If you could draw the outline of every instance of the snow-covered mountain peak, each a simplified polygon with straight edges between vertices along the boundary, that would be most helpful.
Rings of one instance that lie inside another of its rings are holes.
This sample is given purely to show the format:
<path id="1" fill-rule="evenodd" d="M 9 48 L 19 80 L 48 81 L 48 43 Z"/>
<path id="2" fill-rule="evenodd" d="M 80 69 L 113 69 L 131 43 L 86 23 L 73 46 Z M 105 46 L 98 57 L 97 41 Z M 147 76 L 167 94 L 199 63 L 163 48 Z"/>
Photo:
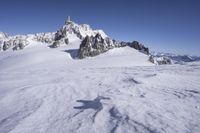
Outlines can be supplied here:
<path id="1" fill-rule="evenodd" d="M 151 54 L 152 56 L 160 58 L 161 57 L 165 57 L 170 59 L 175 63 L 177 64 L 181 64 L 185 62 L 190 62 L 199 61 L 200 59 L 200 57 L 199 56 L 187 55 L 182 55 L 171 53 L 156 52 L 151 52 Z"/>
<path id="2" fill-rule="evenodd" d="M 6 33 L 2 32 L 0 32 L 0 39 L 4 39 L 8 37 L 8 35 Z"/>
<path id="3" fill-rule="evenodd" d="M 63 36 L 67 36 L 71 34 L 73 34 L 77 35 L 78 38 L 82 39 L 86 37 L 87 36 L 95 36 L 97 34 L 102 34 L 100 35 L 104 38 L 108 37 L 104 32 L 103 30 L 93 30 L 90 25 L 86 24 L 78 24 L 70 20 L 67 20 L 65 23 L 58 32 L 61 32 Z"/>

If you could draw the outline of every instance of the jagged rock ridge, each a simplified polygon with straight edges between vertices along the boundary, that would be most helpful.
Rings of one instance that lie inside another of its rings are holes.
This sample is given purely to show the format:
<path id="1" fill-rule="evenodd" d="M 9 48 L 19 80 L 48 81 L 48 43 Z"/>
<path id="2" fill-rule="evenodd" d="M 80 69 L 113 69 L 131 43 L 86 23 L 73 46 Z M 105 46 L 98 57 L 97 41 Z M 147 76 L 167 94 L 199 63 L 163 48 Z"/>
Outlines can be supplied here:
<path id="1" fill-rule="evenodd" d="M 101 30 L 92 30 L 92 29 L 89 25 L 85 24 L 79 25 L 69 20 L 67 21 L 66 21 L 64 25 L 55 33 L 55 37 L 52 47 L 55 48 L 61 45 L 62 44 L 68 44 L 70 41 L 70 37 L 68 36 L 73 35 L 74 35 L 78 37 L 81 41 L 82 40 L 87 36 L 96 36 L 94 35 L 99 34 L 104 37 L 103 38 L 107 37 L 107 35 Z"/>
<path id="2" fill-rule="evenodd" d="M 149 53 L 149 49 L 143 45 L 136 41 L 130 42 L 121 42 L 113 40 L 108 37 L 104 38 L 99 34 L 95 35 L 97 36 L 86 36 L 84 40 L 82 42 L 79 49 L 77 57 L 81 59 L 87 57 L 91 56 L 95 56 L 105 52 L 109 50 L 110 49 L 119 47 L 123 47 L 128 46 L 140 51 L 141 52 L 148 55 Z"/>

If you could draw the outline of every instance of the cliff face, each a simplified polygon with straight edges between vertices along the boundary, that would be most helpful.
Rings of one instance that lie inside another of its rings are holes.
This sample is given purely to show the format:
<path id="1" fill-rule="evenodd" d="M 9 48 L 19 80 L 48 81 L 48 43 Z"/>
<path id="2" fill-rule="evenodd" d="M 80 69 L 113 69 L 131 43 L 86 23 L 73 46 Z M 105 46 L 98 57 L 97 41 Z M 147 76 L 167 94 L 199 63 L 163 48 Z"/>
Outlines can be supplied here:
<path id="1" fill-rule="evenodd" d="M 78 51 L 78 58 L 82 59 L 83 58 L 91 56 L 91 57 L 94 56 L 98 55 L 107 51 L 110 49 L 117 47 L 127 46 L 122 43 L 118 42 L 117 42 L 109 38 L 105 38 L 105 39 L 99 34 L 98 34 L 94 36 L 86 36 L 82 42 Z"/>
<path id="2" fill-rule="evenodd" d="M 98 55 L 107 51 L 110 49 L 116 48 L 119 47 L 123 47 L 128 46 L 137 50 L 138 50 L 143 53 L 148 55 L 149 53 L 149 49 L 143 45 L 136 41 L 130 42 L 118 42 L 114 40 L 107 37 L 108 38 L 104 38 L 99 34 L 95 35 L 97 36 L 90 36 L 85 37 L 85 38 L 82 42 L 79 49 L 78 54 L 78 58 L 82 59 L 83 58 L 91 56 L 91 57 L 94 56 Z"/>
<path id="3" fill-rule="evenodd" d="M 102 30 L 93 30 L 89 25 L 85 24 L 80 24 L 82 25 L 77 24 L 72 21 L 67 21 L 55 34 L 54 42 L 53 43 L 52 47 L 54 48 L 58 47 L 63 44 L 69 44 L 70 40 L 71 42 L 71 37 L 69 36 L 73 35 L 80 39 L 81 40 L 82 40 L 87 36 L 94 36 L 98 34 L 99 34 L 104 38 L 108 37 L 107 36 Z"/>

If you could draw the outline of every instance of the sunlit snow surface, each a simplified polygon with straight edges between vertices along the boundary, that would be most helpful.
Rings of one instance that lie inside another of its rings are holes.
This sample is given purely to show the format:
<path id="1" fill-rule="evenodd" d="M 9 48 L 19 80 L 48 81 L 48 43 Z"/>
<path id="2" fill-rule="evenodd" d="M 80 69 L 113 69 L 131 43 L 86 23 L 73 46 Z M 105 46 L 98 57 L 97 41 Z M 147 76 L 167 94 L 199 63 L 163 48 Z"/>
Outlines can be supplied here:
<path id="1" fill-rule="evenodd" d="M 200 133 L 200 62 L 192 63 L 188 63 L 184 65 L 170 65 L 156 66 L 150 63 L 147 56 L 127 47 L 123 48 L 115 49 L 96 57 L 79 60 L 75 58 L 78 46 L 81 43 L 77 41 L 72 44 L 55 49 L 49 49 L 45 44 L 29 46 L 25 50 L 13 52 L 13 51 L 0 52 L 0 133 L 77 133 L 129 133 L 166 133 Z"/>

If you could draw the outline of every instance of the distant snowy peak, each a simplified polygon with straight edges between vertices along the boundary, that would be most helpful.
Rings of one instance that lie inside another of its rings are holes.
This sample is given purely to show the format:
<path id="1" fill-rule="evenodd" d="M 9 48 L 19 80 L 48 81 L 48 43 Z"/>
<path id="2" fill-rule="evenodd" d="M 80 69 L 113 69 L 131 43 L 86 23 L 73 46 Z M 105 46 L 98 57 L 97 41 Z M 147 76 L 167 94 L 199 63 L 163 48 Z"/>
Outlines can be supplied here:
<path id="1" fill-rule="evenodd" d="M 71 34 L 77 34 L 81 36 L 81 38 L 85 38 L 87 36 L 96 36 L 94 35 L 99 34 L 104 38 L 108 37 L 104 32 L 103 30 L 94 30 L 89 26 L 91 25 L 85 24 L 80 24 L 80 25 L 72 21 L 70 21 L 66 23 L 65 24 L 62 28 L 62 30 L 66 31 L 66 33 Z"/>
<path id="2" fill-rule="evenodd" d="M 185 55 L 181 55 L 170 53 L 164 53 L 160 52 L 156 53 L 157 52 L 152 52 L 151 55 L 155 57 L 159 57 L 157 58 L 161 57 L 165 57 L 170 59 L 173 60 L 174 63 L 182 63 L 187 62 L 200 61 L 200 56 L 195 56 Z"/>

